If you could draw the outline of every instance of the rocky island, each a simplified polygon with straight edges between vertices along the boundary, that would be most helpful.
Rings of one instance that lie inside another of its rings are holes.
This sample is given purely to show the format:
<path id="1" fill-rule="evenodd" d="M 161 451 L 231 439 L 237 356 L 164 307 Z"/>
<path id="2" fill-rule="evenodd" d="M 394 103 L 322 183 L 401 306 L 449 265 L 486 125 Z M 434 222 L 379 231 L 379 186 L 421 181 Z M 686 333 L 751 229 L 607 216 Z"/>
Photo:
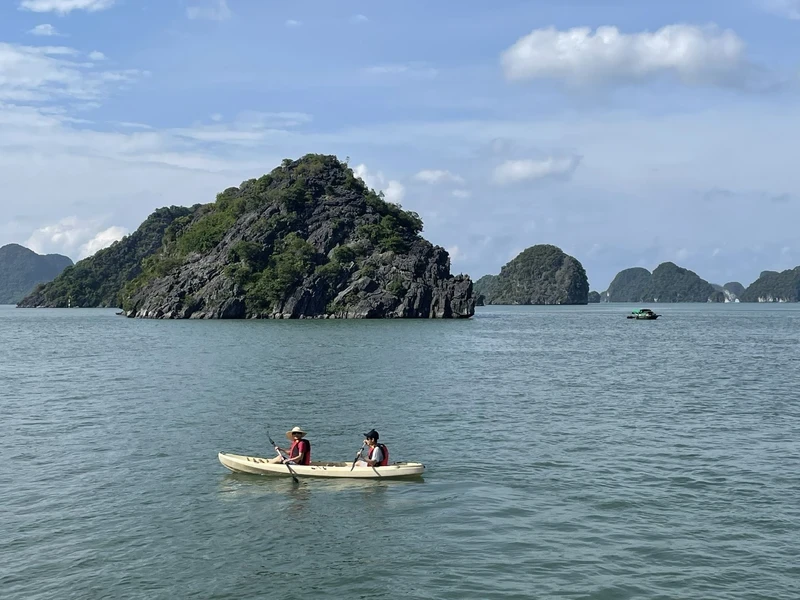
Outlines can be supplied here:
<path id="1" fill-rule="evenodd" d="M 113 298 L 128 317 L 167 319 L 198 318 L 460 318 L 474 315 L 473 285 L 468 275 L 451 276 L 449 253 L 419 236 L 424 224 L 417 214 L 385 201 L 334 156 L 307 155 L 296 161 L 285 159 L 282 165 L 261 178 L 248 180 L 219 194 L 215 202 L 161 215 L 157 227 L 148 227 L 147 244 L 127 242 L 138 258 L 121 260 L 120 243 L 107 249 L 105 260 L 118 259 L 126 270 L 102 296 L 94 296 L 95 305 Z M 40 290 L 20 306 L 63 305 L 63 290 L 69 289 L 65 281 L 56 281 Z M 97 273 L 103 270 L 94 262 L 99 254 L 74 267 Z"/>
<path id="2" fill-rule="evenodd" d="M 741 302 L 800 302 L 800 266 L 780 272 L 772 271 L 765 271 L 761 273 L 758 279 L 742 292 L 739 298 Z"/>
<path id="3" fill-rule="evenodd" d="M 588 303 L 589 288 L 588 281 L 584 268 L 578 260 L 566 254 L 558 247 L 546 244 L 529 247 L 504 266 L 498 275 L 486 275 L 475 282 L 475 294 L 479 305 L 499 305 L 510 304 L 533 305 L 579 305 Z"/>
<path id="4" fill-rule="evenodd" d="M 38 285 L 52 280 L 67 268 L 74 264 L 69 257 L 58 254 L 41 255 L 23 246 L 16 244 L 8 244 L 0 248 L 0 304 L 15 304 Z"/>
<path id="5" fill-rule="evenodd" d="M 681 302 L 725 302 L 725 293 L 699 277 L 696 273 L 670 262 L 661 263 L 651 274 L 647 269 L 639 267 L 626 269 L 617 274 L 606 292 L 605 301 L 612 302 L 666 302 L 670 303 Z"/>

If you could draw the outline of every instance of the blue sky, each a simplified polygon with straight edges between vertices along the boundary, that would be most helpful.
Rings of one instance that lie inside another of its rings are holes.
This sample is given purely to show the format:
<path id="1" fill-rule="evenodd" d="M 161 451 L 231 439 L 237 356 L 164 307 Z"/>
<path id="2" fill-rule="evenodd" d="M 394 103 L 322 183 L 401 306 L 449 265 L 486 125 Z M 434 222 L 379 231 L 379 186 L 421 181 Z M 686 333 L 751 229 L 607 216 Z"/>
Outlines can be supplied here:
<path id="1" fill-rule="evenodd" d="M 157 206 L 212 201 L 217 191 L 272 170 L 282 159 L 316 151 L 346 157 L 368 184 L 423 216 L 426 238 L 449 249 L 454 270 L 474 277 L 496 272 L 523 248 L 539 243 L 554 243 L 582 261 L 594 289 L 604 290 L 617 270 L 671 260 L 714 282 L 752 282 L 761 270 L 790 268 L 800 264 L 800 170 L 794 165 L 800 126 L 797 83 L 800 70 L 800 0 L 554 0 L 351 2 L 332 0 L 3 0 L 0 13 L 0 243 L 18 242 L 42 252 L 62 252 L 78 260 L 130 232 Z"/>

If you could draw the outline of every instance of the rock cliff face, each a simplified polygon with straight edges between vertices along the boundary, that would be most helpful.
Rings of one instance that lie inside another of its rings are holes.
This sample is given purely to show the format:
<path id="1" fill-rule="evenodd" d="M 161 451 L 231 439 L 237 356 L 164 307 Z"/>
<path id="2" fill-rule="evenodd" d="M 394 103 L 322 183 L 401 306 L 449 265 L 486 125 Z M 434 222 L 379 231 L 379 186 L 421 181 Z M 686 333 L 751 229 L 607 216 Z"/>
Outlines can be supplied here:
<path id="1" fill-rule="evenodd" d="M 485 304 L 559 305 L 564 304 L 588 304 L 589 287 L 586 273 L 580 262 L 553 245 L 536 245 L 525 250 L 502 268 L 499 275 L 487 275 L 478 280 L 475 285 L 475 294 Z"/>
<path id="2" fill-rule="evenodd" d="M 216 203 L 199 207 L 191 215 L 177 220 L 166 232 L 161 250 L 143 262 L 142 273 L 122 290 L 123 309 L 128 317 L 168 319 L 181 318 L 446 318 L 471 317 L 474 313 L 473 284 L 467 275 L 451 276 L 449 253 L 421 238 L 422 223 L 418 216 L 382 199 L 333 156 L 308 155 L 297 161 L 287 161 L 269 174 L 218 194 Z"/>
<path id="3" fill-rule="evenodd" d="M 737 282 L 729 282 L 723 285 L 723 290 L 729 294 L 735 299 L 740 298 L 745 291 L 745 287 L 741 283 Z"/>
<path id="4" fill-rule="evenodd" d="M 91 307 L 120 307 L 119 294 L 124 285 L 140 274 L 142 270 L 142 261 L 158 251 L 167 228 L 177 219 L 191 216 L 196 209 L 174 206 L 155 210 L 136 231 L 106 248 L 68 268 L 51 282 L 38 287 L 18 304 L 22 308 L 48 307 L 59 308 L 70 306 Z"/>
<path id="5" fill-rule="evenodd" d="M 762 272 L 759 278 L 749 286 L 740 296 L 740 302 L 800 302 L 800 266 L 782 272 L 768 271 Z"/>
<path id="6" fill-rule="evenodd" d="M 0 248 L 0 304 L 16 304 L 27 294 L 31 292 L 37 285 L 50 281 L 60 274 L 66 268 L 72 266 L 72 260 L 65 256 L 57 254 L 40 255 L 29 249 L 17 244 L 8 244 Z"/>
<path id="7" fill-rule="evenodd" d="M 715 290 L 724 293 L 724 302 L 736 302 L 744 291 L 744 286 L 737 282 L 729 282 L 724 285 L 712 284 Z"/>
<path id="8" fill-rule="evenodd" d="M 589 295 L 588 296 L 588 303 L 600 303 L 601 301 L 601 295 L 599 292 L 595 291 L 590 291 Z"/>
<path id="9" fill-rule="evenodd" d="M 623 270 L 613 280 L 607 291 L 607 297 L 609 302 L 725 302 L 725 292 L 716 289 L 708 282 L 702 279 L 694 272 L 680 267 L 670 262 L 661 263 L 652 273 L 640 267 Z"/>

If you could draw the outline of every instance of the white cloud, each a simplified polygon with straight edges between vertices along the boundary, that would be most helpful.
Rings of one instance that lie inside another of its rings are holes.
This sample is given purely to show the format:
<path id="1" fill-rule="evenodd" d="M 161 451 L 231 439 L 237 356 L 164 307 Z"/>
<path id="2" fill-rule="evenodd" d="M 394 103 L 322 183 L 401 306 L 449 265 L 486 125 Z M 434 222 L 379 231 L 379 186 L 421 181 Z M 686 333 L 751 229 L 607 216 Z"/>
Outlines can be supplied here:
<path id="1" fill-rule="evenodd" d="M 227 0 L 213 0 L 212 5 L 196 6 L 191 6 L 187 8 L 187 15 L 189 19 L 196 20 L 204 20 L 223 21 L 231 18 L 232 12 L 227 4 Z"/>
<path id="2" fill-rule="evenodd" d="M 370 20 L 365 15 L 361 14 L 355 14 L 357 15 L 353 15 L 350 19 L 351 23 L 355 24 L 359 24 L 368 22 Z"/>
<path id="3" fill-rule="evenodd" d="M 385 199 L 390 202 L 398 204 L 402 201 L 405 195 L 405 188 L 398 180 L 387 180 L 381 171 L 374 173 L 370 173 L 365 164 L 358 164 L 353 170 L 355 175 L 363 180 L 366 185 L 370 188 L 377 191 L 383 191 Z"/>
<path id="4" fill-rule="evenodd" d="M 451 261 L 455 261 L 462 260 L 466 257 L 464 253 L 460 250 L 459 246 L 456 245 L 445 248 L 451 259 Z"/>
<path id="5" fill-rule="evenodd" d="M 413 177 L 418 181 L 419 181 L 431 184 L 446 183 L 463 183 L 464 181 L 461 176 L 454 174 L 447 170 L 422 170 Z"/>
<path id="6" fill-rule="evenodd" d="M 28 31 L 28 33 L 39 36 L 48 37 L 62 35 L 58 33 L 55 27 L 50 24 L 41 24 Z"/>
<path id="7" fill-rule="evenodd" d="M 285 22 L 286 27 L 297 27 L 303 24 L 302 23 L 302 22 L 298 20 L 290 19 Z"/>
<path id="8" fill-rule="evenodd" d="M 104 96 L 113 88 L 130 82 L 142 76 L 143 72 L 133 70 L 115 71 L 94 69 L 93 64 L 87 64 L 79 60 L 79 53 L 71 48 L 59 46 L 25 46 L 0 42 L 0 100 L 23 101 L 43 101 L 61 98 L 67 98 L 75 100 L 95 100 Z"/>
<path id="9" fill-rule="evenodd" d="M 116 0 L 22 0 L 19 5 L 20 9 L 27 10 L 39 13 L 54 12 L 64 15 L 69 13 L 74 10 L 84 10 L 88 12 L 95 12 L 105 10 L 111 8 L 114 4 Z"/>
<path id="10" fill-rule="evenodd" d="M 223 115 L 219 113 L 215 113 L 211 115 L 210 114 L 210 119 L 215 122 L 219 122 L 223 120 Z"/>
<path id="11" fill-rule="evenodd" d="M 663 27 L 655 32 L 623 33 L 613 26 L 598 27 L 594 33 L 589 27 L 580 27 L 561 32 L 555 28 L 537 29 L 521 38 L 502 54 L 501 63 L 507 79 L 514 81 L 540 79 L 558 79 L 573 84 L 605 83 L 619 81 L 640 81 L 662 74 L 671 73 L 687 84 L 731 84 L 742 80 L 749 68 L 745 55 L 745 44 L 733 31 L 677 24 Z"/>
<path id="12" fill-rule="evenodd" d="M 82 245 L 78 255 L 79 259 L 91 256 L 100 250 L 109 246 L 115 242 L 123 238 L 129 232 L 125 228 L 117 226 L 112 226 L 99 232 L 90 240 Z"/>
<path id="13" fill-rule="evenodd" d="M 763 5 L 766 10 L 780 16 L 793 20 L 800 20 L 800 0 L 763 0 Z"/>
<path id="14" fill-rule="evenodd" d="M 461 199 L 465 199 L 471 197 L 471 193 L 469 190 L 457 189 L 458 190 L 453 190 L 452 195 L 457 198 Z"/>
<path id="15" fill-rule="evenodd" d="M 570 177 L 581 161 L 579 156 L 557 158 L 551 157 L 540 160 L 533 159 L 511 160 L 506 161 L 494 168 L 493 177 L 494 183 L 502 185 L 517 183 L 523 181 L 532 181 L 552 177 L 566 178 Z"/>
<path id="16" fill-rule="evenodd" d="M 24 245 L 40 254 L 59 253 L 74 257 L 78 260 L 92 255 L 99 250 L 110 245 L 128 233 L 124 227 L 113 226 L 98 231 L 99 224 L 94 220 L 83 221 L 74 216 L 70 216 L 54 224 L 44 226 L 34 231 Z"/>
<path id="17" fill-rule="evenodd" d="M 106 57 L 102 52 L 96 51 L 92 51 L 94 52 L 89 53 L 88 58 L 89 56 L 90 60 L 97 61 L 101 61 L 106 59 Z"/>

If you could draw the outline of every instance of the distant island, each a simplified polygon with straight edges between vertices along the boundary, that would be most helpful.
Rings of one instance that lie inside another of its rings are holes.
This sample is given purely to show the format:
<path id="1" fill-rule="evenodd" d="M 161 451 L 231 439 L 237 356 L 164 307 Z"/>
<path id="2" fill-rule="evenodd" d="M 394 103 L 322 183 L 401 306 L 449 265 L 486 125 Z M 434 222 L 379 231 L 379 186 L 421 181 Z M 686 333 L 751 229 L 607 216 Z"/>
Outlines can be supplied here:
<path id="1" fill-rule="evenodd" d="M 586 273 L 580 262 L 554 245 L 543 244 L 529 247 L 504 266 L 498 275 L 486 275 L 475 282 L 475 294 L 478 305 L 571 305 L 588 303 L 589 288 Z"/>
<path id="2" fill-rule="evenodd" d="M 66 268 L 72 266 L 73 262 L 69 257 L 58 254 L 41 255 L 19 244 L 8 244 L 0 248 L 0 304 L 16 304 L 39 284 L 53 280 L 57 276 Z"/>
<path id="3" fill-rule="evenodd" d="M 800 297 L 800 267 L 780 273 L 769 271 L 762 272 L 759 279 L 746 288 L 740 282 L 729 282 L 723 285 L 709 283 L 692 271 L 678 266 L 671 262 L 666 262 L 659 265 L 652 273 L 641 267 L 635 267 L 623 270 L 616 275 L 607 290 L 590 298 L 590 302 L 634 302 L 638 303 L 713 302 L 797 302 Z"/>
<path id="4" fill-rule="evenodd" d="M 800 266 L 793 269 L 787 270 L 781 272 L 769 271 L 762 272 L 757 280 L 741 293 L 740 302 L 800 302 Z"/>
<path id="5" fill-rule="evenodd" d="M 651 274 L 647 269 L 636 267 L 624 270 L 617 274 L 606 292 L 606 302 L 666 302 L 670 303 L 681 302 L 725 302 L 725 294 L 692 271 L 678 266 L 671 262 L 661 263 Z"/>
<path id="6" fill-rule="evenodd" d="M 214 203 L 160 209 L 148 218 L 136 232 L 78 264 L 51 283 L 42 286 L 20 303 L 20 307 L 65 306 L 67 297 L 79 298 L 82 306 L 121 306 L 126 316 L 163 319 L 202 318 L 464 318 L 474 315 L 473 283 L 467 275 L 451 275 L 449 253 L 421 237 L 423 224 L 419 216 L 383 199 L 334 156 L 311 154 L 294 161 L 288 159 L 270 173 L 221 192 Z"/>

